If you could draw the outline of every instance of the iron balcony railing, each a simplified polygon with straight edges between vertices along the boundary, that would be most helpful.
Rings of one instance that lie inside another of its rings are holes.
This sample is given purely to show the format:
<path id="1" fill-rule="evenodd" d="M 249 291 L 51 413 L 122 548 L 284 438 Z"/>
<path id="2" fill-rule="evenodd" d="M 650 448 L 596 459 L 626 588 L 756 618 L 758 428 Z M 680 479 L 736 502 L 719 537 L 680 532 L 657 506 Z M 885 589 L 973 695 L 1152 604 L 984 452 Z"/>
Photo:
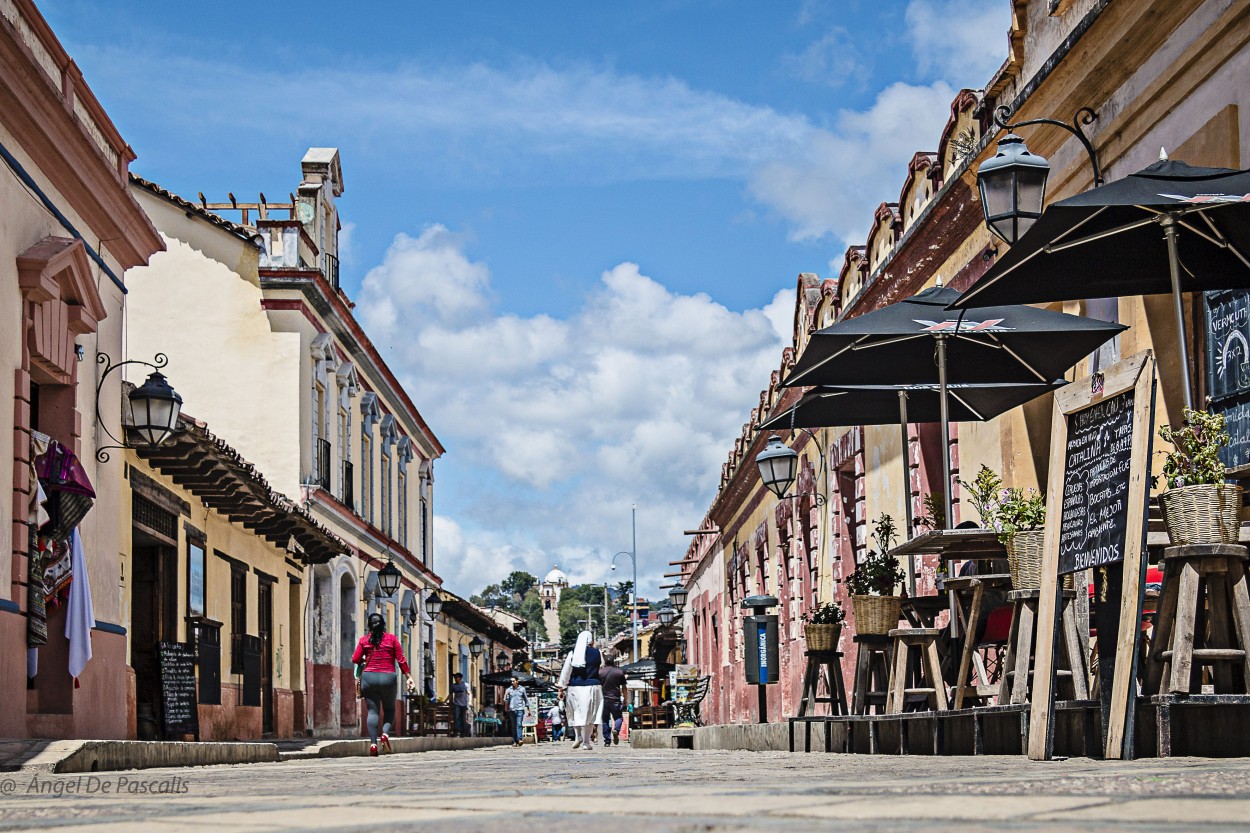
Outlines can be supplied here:
<path id="1" fill-rule="evenodd" d="M 340 287 L 339 278 L 339 260 L 336 255 L 324 254 L 324 274 L 326 279 L 334 290 L 338 291 Z"/>
<path id="2" fill-rule="evenodd" d="M 317 439 L 317 467 L 316 483 L 323 489 L 331 490 L 331 448 L 329 440 L 321 438 Z"/>
<path id="3" fill-rule="evenodd" d="M 349 461 L 343 461 L 343 472 L 342 493 L 341 498 L 344 505 L 351 509 L 355 510 L 354 497 L 354 470 L 353 463 Z"/>

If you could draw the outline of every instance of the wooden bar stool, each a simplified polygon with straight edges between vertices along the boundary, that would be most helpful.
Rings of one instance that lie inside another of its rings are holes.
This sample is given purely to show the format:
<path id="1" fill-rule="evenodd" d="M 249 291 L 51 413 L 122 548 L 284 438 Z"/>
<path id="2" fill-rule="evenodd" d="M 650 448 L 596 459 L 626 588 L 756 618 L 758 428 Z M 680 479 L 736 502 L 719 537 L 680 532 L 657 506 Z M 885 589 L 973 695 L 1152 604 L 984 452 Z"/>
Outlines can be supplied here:
<path id="1" fill-rule="evenodd" d="M 838 651 L 806 651 L 807 662 L 803 681 L 802 694 L 797 716 L 802 717 L 806 716 L 809 707 L 814 708 L 817 703 L 830 703 L 830 714 L 834 716 L 849 714 L 841 663 L 843 654 Z M 829 696 L 824 697 L 818 696 L 818 686 L 823 671 L 827 676 Z"/>
<path id="2" fill-rule="evenodd" d="M 948 702 L 937 647 L 937 639 L 941 631 L 936 628 L 900 628 L 891 630 L 889 635 L 893 642 L 893 655 L 886 708 L 887 714 L 902 714 L 908 695 L 927 695 L 933 710 L 947 710 Z M 919 672 L 913 686 L 907 686 L 909 657 L 913 647 L 920 652 Z"/>
<path id="3" fill-rule="evenodd" d="M 869 715 L 869 709 L 875 708 L 877 713 L 884 713 L 888 697 L 889 671 L 891 640 L 888 635 L 874 634 L 859 634 L 852 638 L 857 647 L 856 666 L 852 699 L 852 713 L 858 715 Z"/>
<path id="4" fill-rule="evenodd" d="M 1007 654 L 1004 660 L 998 699 L 999 705 L 1027 703 L 1029 699 L 1038 605 L 1041 591 L 1037 589 L 1011 591 L 1007 597 L 1013 608 L 1012 621 Z M 1072 700 L 1089 700 L 1089 690 L 1086 661 L 1087 638 L 1083 640 L 1078 625 L 1075 610 L 1076 590 L 1064 589 L 1062 595 L 1060 650 L 1056 652 L 1056 677 L 1067 681 Z"/>
<path id="5" fill-rule="evenodd" d="M 1196 666 L 1212 666 L 1212 679 L 1217 694 L 1250 693 L 1250 663 L 1246 660 L 1250 646 L 1250 593 L 1247 589 L 1246 567 L 1248 556 L 1247 547 L 1231 544 L 1169 546 L 1163 554 L 1164 575 L 1161 598 L 1156 618 L 1146 690 L 1149 695 L 1158 694 L 1162 685 L 1168 694 L 1179 695 L 1195 693 L 1191 687 Z M 1198 627 L 1199 615 L 1204 609 L 1205 600 L 1205 627 Z M 1233 668 L 1241 665 L 1241 674 L 1234 680 Z"/>
<path id="6" fill-rule="evenodd" d="M 955 710 L 962 709 L 965 699 L 985 700 L 998 694 L 998 687 L 990 684 L 989 675 L 976 643 L 976 639 L 983 614 L 983 597 L 986 589 L 998 589 L 1010 587 L 1010 574 L 986 574 L 954 577 L 943 581 L 943 588 L 952 595 L 963 635 L 959 666 L 953 689 Z M 979 685 L 970 685 L 970 675 L 974 665 Z"/>

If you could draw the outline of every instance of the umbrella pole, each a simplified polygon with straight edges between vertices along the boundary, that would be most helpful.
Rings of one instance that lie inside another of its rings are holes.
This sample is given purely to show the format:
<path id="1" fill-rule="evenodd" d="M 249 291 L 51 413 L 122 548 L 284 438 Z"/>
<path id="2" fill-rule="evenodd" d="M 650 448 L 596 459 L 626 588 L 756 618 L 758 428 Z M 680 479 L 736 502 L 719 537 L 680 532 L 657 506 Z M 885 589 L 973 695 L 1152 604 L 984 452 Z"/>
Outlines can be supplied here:
<path id="1" fill-rule="evenodd" d="M 1166 238 L 1173 299 L 1178 331 L 1185 408 L 1194 408 L 1188 341 L 1180 283 L 1178 246 L 1175 215 L 1165 214 L 1160 220 Z"/>
<path id="2" fill-rule="evenodd" d="M 948 391 L 946 353 L 946 335 L 940 334 L 936 335 L 939 382 L 941 431 L 943 475 L 944 519 L 944 528 L 949 529 L 954 527 L 953 520 L 952 476 L 950 453 Z"/>
<path id="3" fill-rule="evenodd" d="M 907 401 L 908 395 L 905 390 L 898 390 L 902 447 L 904 508 L 905 526 L 904 541 L 908 541 L 915 534 L 913 528 L 913 516 L 910 473 L 909 444 L 909 424 L 907 412 Z M 906 568 L 907 574 L 907 585 L 909 595 L 915 595 L 915 572 L 913 558 L 908 555 Z"/>

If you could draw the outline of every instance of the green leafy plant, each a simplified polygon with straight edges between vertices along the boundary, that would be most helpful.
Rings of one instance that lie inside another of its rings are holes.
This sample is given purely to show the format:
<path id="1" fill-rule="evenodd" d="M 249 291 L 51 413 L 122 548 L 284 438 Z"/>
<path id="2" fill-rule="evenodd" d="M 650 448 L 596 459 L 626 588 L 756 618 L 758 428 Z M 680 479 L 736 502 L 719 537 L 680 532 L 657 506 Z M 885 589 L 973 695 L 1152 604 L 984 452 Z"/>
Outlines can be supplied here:
<path id="1" fill-rule="evenodd" d="M 835 601 L 820 603 L 803 614 L 803 621 L 809 624 L 820 625 L 835 625 L 843 623 L 845 619 L 845 613 L 839 603 Z"/>
<path id="2" fill-rule="evenodd" d="M 1183 424 L 1175 429 L 1170 425 L 1161 426 L 1158 433 L 1163 440 L 1173 445 L 1173 451 L 1165 453 L 1163 474 L 1167 488 L 1177 488 L 1190 485 L 1221 484 L 1225 481 L 1226 467 L 1219 457 L 1219 450 L 1230 442 L 1230 435 L 1226 429 L 1224 416 L 1185 408 L 1183 412 Z"/>
<path id="3" fill-rule="evenodd" d="M 895 587 L 904 580 L 905 574 L 897 559 L 888 554 L 897 535 L 895 524 L 889 515 L 883 513 L 874 524 L 874 534 L 879 549 L 869 552 L 859 564 L 855 571 L 844 579 L 848 592 L 852 595 L 873 595 L 886 596 L 893 595 Z"/>
<path id="4" fill-rule="evenodd" d="M 1001 477 L 983 464 L 971 482 L 961 480 L 957 481 L 967 494 L 969 503 L 977 510 L 982 526 L 986 528 L 993 527 L 1002 485 Z"/>
<path id="5" fill-rule="evenodd" d="M 924 514 L 915 519 L 915 523 L 933 530 L 940 530 L 946 528 L 945 509 L 945 496 L 943 492 L 935 491 L 925 495 L 923 499 Z"/>
<path id="6" fill-rule="evenodd" d="M 1003 491 L 998 501 L 991 526 L 998 531 L 999 540 L 1006 545 L 1018 532 L 1040 529 L 1044 526 L 1046 512 L 1045 497 L 1034 489 L 1009 488 Z"/>

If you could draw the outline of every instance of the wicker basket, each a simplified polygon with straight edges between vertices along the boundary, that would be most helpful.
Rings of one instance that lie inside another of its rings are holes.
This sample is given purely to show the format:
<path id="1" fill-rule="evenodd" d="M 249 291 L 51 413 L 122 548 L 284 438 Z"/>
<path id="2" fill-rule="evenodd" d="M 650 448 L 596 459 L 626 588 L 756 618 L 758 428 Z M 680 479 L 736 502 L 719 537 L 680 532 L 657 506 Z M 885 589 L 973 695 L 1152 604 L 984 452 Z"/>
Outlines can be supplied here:
<path id="1" fill-rule="evenodd" d="M 901 615 L 901 599 L 897 596 L 866 596 L 856 595 L 851 597 L 857 634 L 872 635 L 884 635 L 897 626 Z"/>
<path id="2" fill-rule="evenodd" d="M 1240 486 L 1229 484 L 1203 484 L 1170 489 L 1160 494 L 1159 498 L 1169 538 L 1173 545 L 1233 543 L 1238 541 L 1242 500 L 1242 490 Z"/>
<path id="3" fill-rule="evenodd" d="M 1041 587 L 1041 567 L 1044 545 L 1044 530 L 1017 531 L 1009 540 L 1006 546 L 1013 590 L 1035 589 Z"/>
<path id="4" fill-rule="evenodd" d="M 836 649 L 842 625 L 838 624 L 808 624 L 804 626 L 807 651 L 832 651 Z"/>

